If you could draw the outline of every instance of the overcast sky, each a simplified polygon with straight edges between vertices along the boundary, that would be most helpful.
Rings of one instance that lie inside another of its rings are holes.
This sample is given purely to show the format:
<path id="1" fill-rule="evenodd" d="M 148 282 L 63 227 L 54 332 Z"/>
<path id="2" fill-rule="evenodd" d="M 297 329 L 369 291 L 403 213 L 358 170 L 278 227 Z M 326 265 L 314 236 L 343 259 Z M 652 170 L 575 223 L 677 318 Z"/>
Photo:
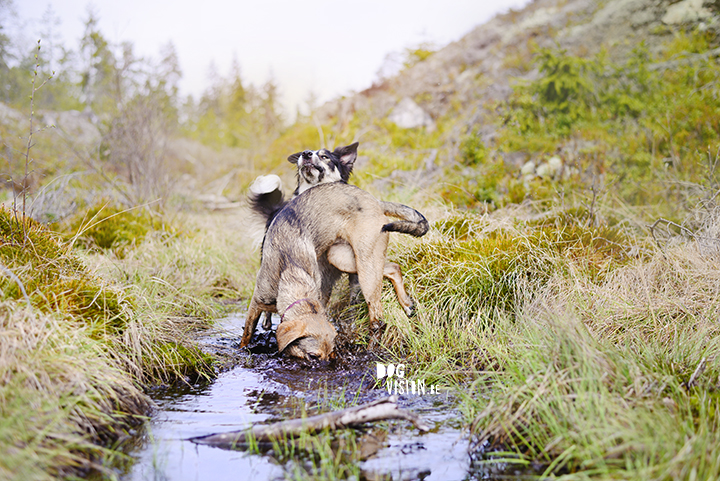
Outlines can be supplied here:
<path id="1" fill-rule="evenodd" d="M 477 25 L 485 22 L 498 13 L 527 4 L 528 0 L 365 0 L 361 1 L 323 0 L 235 0 L 182 0 L 168 1 L 146 0 L 14 0 L 20 20 L 26 22 L 22 31 L 37 41 L 41 29 L 40 20 L 50 4 L 60 20 L 60 34 L 66 45 L 76 49 L 83 32 L 83 23 L 88 17 L 88 7 L 92 4 L 100 19 L 100 29 L 108 40 L 114 43 L 131 41 L 137 55 L 158 58 L 161 47 L 172 41 L 176 47 L 182 71 L 181 93 L 198 96 L 210 84 L 209 67 L 212 61 L 221 75 L 228 76 L 233 59 L 237 58 L 244 81 L 260 86 L 272 77 L 278 85 L 288 113 L 294 112 L 297 106 L 304 107 L 311 91 L 321 102 L 367 88 L 372 84 L 387 55 L 428 41 L 440 47 L 459 39 Z"/>

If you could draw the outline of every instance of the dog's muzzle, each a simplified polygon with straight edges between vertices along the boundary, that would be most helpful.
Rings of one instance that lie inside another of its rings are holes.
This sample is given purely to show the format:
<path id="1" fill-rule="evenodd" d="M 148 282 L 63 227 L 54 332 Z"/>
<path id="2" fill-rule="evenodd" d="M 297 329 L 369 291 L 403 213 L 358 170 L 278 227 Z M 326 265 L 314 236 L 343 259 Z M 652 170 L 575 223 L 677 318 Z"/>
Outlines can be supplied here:
<path id="1" fill-rule="evenodd" d="M 322 170 L 319 166 L 315 164 L 314 159 L 314 152 L 310 150 L 307 150 L 302 153 L 300 161 L 299 166 L 303 173 L 305 177 L 314 177 L 314 171 L 321 172 Z"/>

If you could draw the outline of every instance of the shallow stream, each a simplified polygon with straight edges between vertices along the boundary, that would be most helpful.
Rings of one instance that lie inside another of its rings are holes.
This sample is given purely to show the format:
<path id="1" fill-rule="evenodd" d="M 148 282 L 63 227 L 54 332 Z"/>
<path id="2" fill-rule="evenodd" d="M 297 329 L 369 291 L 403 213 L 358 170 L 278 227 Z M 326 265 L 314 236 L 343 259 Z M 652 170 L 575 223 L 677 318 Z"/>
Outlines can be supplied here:
<path id="1" fill-rule="evenodd" d="M 376 386 L 376 358 L 364 351 L 343 355 L 341 359 L 327 363 L 299 361 L 278 356 L 272 334 L 266 333 L 255 334 L 258 340 L 250 355 L 237 347 L 245 318 L 240 315 L 228 317 L 221 325 L 222 331 L 205 339 L 208 348 L 237 359 L 237 363 L 210 382 L 161 388 L 151 393 L 157 408 L 146 428 L 137 438 L 130 453 L 137 462 L 120 478 L 125 481 L 166 480 L 209 480 L 213 481 L 251 479 L 256 480 L 292 478 L 303 465 L 302 461 L 276 456 L 272 449 L 263 451 L 229 450 L 192 443 L 188 438 L 243 429 L 253 424 L 298 417 L 304 408 L 309 415 L 371 401 L 388 395 L 387 390 Z M 455 401 L 447 389 L 433 394 L 428 384 L 425 394 L 400 394 L 398 405 L 419 415 L 432 427 L 429 432 L 421 433 L 407 421 L 390 421 L 379 426 L 370 426 L 357 439 L 358 449 L 351 463 L 358 464 L 361 479 L 424 480 L 444 480 L 489 479 L 488 472 L 475 466 L 467 452 L 468 442 Z"/>

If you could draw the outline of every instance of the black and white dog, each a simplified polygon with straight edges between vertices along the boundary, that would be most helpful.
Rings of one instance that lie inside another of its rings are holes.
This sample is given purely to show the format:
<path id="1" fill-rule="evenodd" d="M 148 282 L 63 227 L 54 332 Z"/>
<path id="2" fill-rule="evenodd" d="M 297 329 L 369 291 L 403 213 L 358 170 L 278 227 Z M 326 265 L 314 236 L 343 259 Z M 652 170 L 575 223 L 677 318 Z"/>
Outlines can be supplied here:
<path id="1" fill-rule="evenodd" d="M 333 152 L 323 148 L 316 151 L 308 150 L 290 155 L 287 160 L 296 165 L 297 186 L 292 197 L 299 195 L 311 187 L 324 183 L 339 182 L 347 183 L 352 172 L 357 156 L 358 143 L 356 142 L 347 146 L 336 148 Z M 249 200 L 252 210 L 266 220 L 266 226 L 268 226 L 277 213 L 286 203 L 281 188 L 281 182 L 278 176 L 273 174 L 259 177 L 251 184 Z"/>
<path id="2" fill-rule="evenodd" d="M 293 194 L 293 199 L 311 188 L 321 184 L 337 182 L 347 183 L 352 172 L 357 156 L 358 141 L 345 147 L 338 147 L 333 152 L 323 148 L 315 151 L 307 150 L 290 155 L 287 160 L 296 165 L 297 186 Z M 275 217 L 288 202 L 284 197 L 281 186 L 281 179 L 276 175 L 272 174 L 258 177 L 250 187 L 249 203 L 253 212 L 266 221 L 266 232 Z M 419 237 L 425 234 L 429 228 L 428 222 L 419 212 L 396 203 L 379 201 L 384 214 L 401 219 L 393 224 L 399 226 L 397 231 Z M 383 275 L 392 282 L 401 305 L 409 317 L 414 315 L 414 302 L 405 290 L 400 267 L 393 263 L 386 263 Z M 351 290 L 357 291 L 357 279 L 355 269 L 344 269 L 350 276 Z M 271 329 L 271 315 L 269 311 L 262 325 L 267 330 Z M 336 252 L 341 252 L 349 246 L 341 243 L 331 248 Z M 352 250 L 348 255 L 352 258 Z M 339 257 L 331 254 L 330 257 Z"/>

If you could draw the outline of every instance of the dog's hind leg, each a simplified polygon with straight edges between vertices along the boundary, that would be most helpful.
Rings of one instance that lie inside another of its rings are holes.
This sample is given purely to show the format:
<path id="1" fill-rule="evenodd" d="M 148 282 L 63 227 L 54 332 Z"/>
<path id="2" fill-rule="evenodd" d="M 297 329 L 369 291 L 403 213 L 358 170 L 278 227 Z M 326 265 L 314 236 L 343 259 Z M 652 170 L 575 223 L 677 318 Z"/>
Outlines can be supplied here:
<path id="1" fill-rule="evenodd" d="M 244 332 L 241 340 L 240 347 L 247 347 L 249 344 L 255 331 L 258 321 L 263 311 L 267 310 L 260 305 L 253 297 L 249 307 L 244 328 Z"/>
<path id="2" fill-rule="evenodd" d="M 385 326 L 381 319 L 383 314 L 381 300 L 383 274 L 385 262 L 385 254 L 389 237 L 387 234 L 381 234 L 379 238 L 370 245 L 364 245 L 360 242 L 353 246 L 356 259 L 362 259 L 362 261 L 356 263 L 358 278 L 363 295 L 367 303 L 371 329 L 377 331 L 382 329 Z"/>
<path id="3" fill-rule="evenodd" d="M 265 331 L 270 331 L 272 328 L 272 314 L 270 311 L 266 311 L 262 326 Z"/>
<path id="4" fill-rule="evenodd" d="M 328 258 L 329 262 L 343 272 L 350 274 L 351 297 L 355 303 L 359 294 L 356 287 L 358 285 L 357 266 L 354 253 L 348 243 L 336 243 L 328 250 Z M 387 278 L 393 285 L 399 303 L 408 317 L 412 317 L 415 312 L 414 300 L 408 295 L 405 289 L 400 265 L 394 263 L 386 262 L 383 269 L 383 277 Z"/>
<path id="5" fill-rule="evenodd" d="M 386 262 L 383 271 L 383 276 L 391 281 L 395 291 L 399 303 L 408 317 L 413 317 L 415 313 L 415 304 L 413 299 L 407 293 L 405 289 L 401 269 L 399 265 L 395 263 Z"/>

